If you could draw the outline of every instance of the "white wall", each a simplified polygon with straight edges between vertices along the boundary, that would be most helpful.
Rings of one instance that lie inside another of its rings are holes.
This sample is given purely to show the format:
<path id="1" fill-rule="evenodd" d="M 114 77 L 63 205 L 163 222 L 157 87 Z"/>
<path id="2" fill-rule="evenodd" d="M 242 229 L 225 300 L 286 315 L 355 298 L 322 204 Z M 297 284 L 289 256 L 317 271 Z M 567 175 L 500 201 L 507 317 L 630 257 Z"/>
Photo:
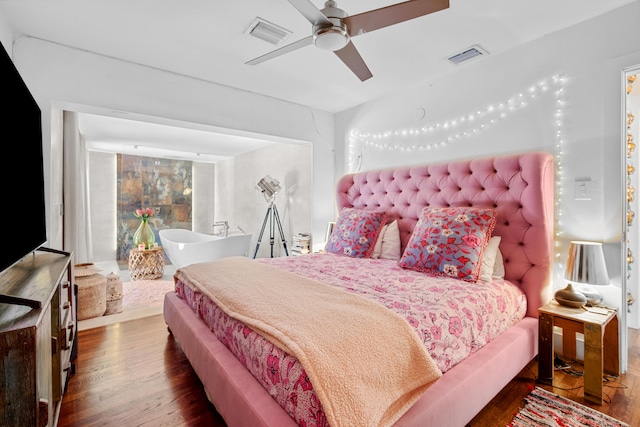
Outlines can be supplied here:
<path id="1" fill-rule="evenodd" d="M 368 145 L 362 151 L 362 170 L 368 169 L 537 150 L 551 151 L 563 165 L 562 174 L 558 176 L 559 210 L 563 216 L 557 223 L 560 263 L 564 262 L 569 240 L 576 239 L 603 241 L 607 243 L 608 265 L 613 282 L 620 286 L 621 262 L 621 137 L 620 84 L 622 67 L 640 62 L 640 29 L 638 22 L 640 3 L 636 2 L 628 6 L 560 32 L 552 34 L 508 52 L 489 56 L 461 65 L 456 72 L 385 97 L 338 114 L 336 121 L 337 171 L 348 171 L 349 138 L 352 132 L 369 133 L 415 129 L 439 123 L 449 123 L 449 128 L 416 136 L 398 136 L 385 139 L 364 139 L 393 146 L 390 150 Z M 461 118 L 511 99 L 518 99 L 521 92 L 529 105 L 512 110 L 506 109 L 506 117 L 469 135 L 429 150 L 411 147 L 439 142 L 473 126 L 459 123 Z M 593 190 L 591 200 L 574 200 L 574 181 L 585 178 L 592 180 Z M 562 75 L 566 80 L 562 97 L 565 102 L 562 118 L 557 116 L 557 97 L 554 93 L 560 86 L 550 83 L 553 75 Z M 544 80 L 550 89 L 531 99 L 528 89 Z M 451 126 L 451 120 L 457 120 L 458 126 Z M 562 138 L 556 137 L 556 132 L 562 132 Z"/>
<path id="2" fill-rule="evenodd" d="M 210 233 L 213 231 L 211 226 L 214 221 L 214 212 L 215 204 L 213 195 L 215 195 L 215 172 L 216 164 L 193 162 L 193 189 L 195 195 L 205 195 L 205 197 L 198 197 L 196 196 L 192 198 L 192 227 L 193 231 L 204 233 Z"/>
<path id="3" fill-rule="evenodd" d="M 266 175 L 278 180 L 282 188 L 275 198 L 276 208 L 288 249 L 291 248 L 293 234 L 300 232 L 311 232 L 313 212 L 311 201 L 313 166 L 312 149 L 310 144 L 274 144 L 216 164 L 215 185 L 215 221 L 228 220 L 232 229 L 239 225 L 245 232 L 253 234 L 249 255 L 253 256 L 269 205 L 260 192 L 255 189 L 257 182 Z M 267 223 L 261 240 L 257 257 L 270 257 L 270 217 L 267 217 Z M 274 256 L 284 256 L 282 241 L 276 222 L 274 234 Z M 224 191 L 232 187 L 235 191 Z"/>
<path id="4" fill-rule="evenodd" d="M 76 262 L 91 262 L 113 261 L 117 260 L 117 178 L 117 159 L 115 154 L 89 151 L 89 182 L 91 221 L 93 260 L 76 259 Z"/>
<path id="5" fill-rule="evenodd" d="M 621 282 L 624 259 L 621 246 L 623 188 L 622 183 L 622 158 L 623 154 L 621 96 L 621 69 L 640 62 L 640 1 L 627 6 L 565 30 L 551 34 L 513 50 L 464 64 L 455 72 L 337 114 L 336 119 L 336 158 L 338 174 L 348 170 L 349 139 L 353 131 L 361 134 L 398 131 L 400 136 L 372 141 L 391 144 L 393 148 L 386 150 L 370 145 L 355 153 L 361 155 L 362 170 L 373 168 L 538 150 L 555 153 L 557 164 L 556 206 L 557 261 L 554 273 L 554 286 L 562 287 L 565 261 L 570 239 L 605 241 L 605 253 L 612 286 L 603 292 L 607 303 L 622 308 Z M 528 88 L 555 75 L 562 75 L 566 80 L 561 97 L 565 104 L 559 108 L 551 94 L 543 94 L 529 101 L 528 106 L 509 113 L 505 118 L 470 135 L 430 150 L 412 149 L 414 145 L 434 143 L 455 135 L 458 127 L 449 127 L 434 133 L 402 137 L 402 131 L 457 120 L 523 93 L 526 97 Z M 592 180 L 591 200 L 574 200 L 575 180 Z M 622 349 L 626 349 L 626 334 L 621 334 Z"/>
<path id="6" fill-rule="evenodd" d="M 193 162 L 193 188 L 194 192 L 192 218 L 194 232 L 213 233 L 212 224 L 216 221 L 228 221 L 232 231 L 237 231 L 237 226 L 253 236 L 249 254 L 253 255 L 268 205 L 261 194 L 255 188 L 256 183 L 267 174 L 279 180 L 282 188 L 276 198 L 276 204 L 288 248 L 290 248 L 293 234 L 299 232 L 310 232 L 313 223 L 312 196 L 313 160 L 312 156 L 313 148 L 311 144 L 294 144 L 274 143 L 268 147 L 238 156 L 232 159 L 214 164 Z M 89 181 L 93 262 L 115 261 L 117 257 L 117 154 L 89 151 Z M 257 257 L 266 257 L 270 255 L 269 230 L 267 226 Z M 276 256 L 285 256 L 280 237 L 276 229 L 276 244 L 273 251 Z M 88 262 L 88 259 L 77 259 L 76 262 Z"/>
<path id="7" fill-rule="evenodd" d="M 83 111 L 121 111 L 149 116 L 251 132 L 270 138 L 283 138 L 311 142 L 313 149 L 314 165 L 322 165 L 313 169 L 313 233 L 323 236 L 326 222 L 334 218 L 334 117 L 330 113 L 231 88 L 177 75 L 31 38 L 19 38 L 13 45 L 12 56 L 15 64 L 42 110 L 44 141 L 51 141 L 51 112 L 60 109 Z M 47 195 L 50 247 L 61 248 L 61 222 L 56 213 L 62 203 L 62 183 L 57 181 L 58 172 L 62 170 L 62 163 L 47 143 L 44 148 Z M 0 20 L 0 34 L 4 45 L 12 42 L 5 40 L 8 34 L 6 21 Z"/>

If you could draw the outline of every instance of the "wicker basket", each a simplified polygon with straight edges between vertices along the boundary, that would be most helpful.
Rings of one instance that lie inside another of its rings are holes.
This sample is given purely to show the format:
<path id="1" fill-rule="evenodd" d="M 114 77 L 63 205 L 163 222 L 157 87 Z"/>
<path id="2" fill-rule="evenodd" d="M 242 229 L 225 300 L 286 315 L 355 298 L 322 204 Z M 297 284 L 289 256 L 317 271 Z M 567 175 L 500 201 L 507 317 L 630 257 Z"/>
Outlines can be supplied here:
<path id="1" fill-rule="evenodd" d="M 78 307 L 77 320 L 84 320 L 97 317 L 104 315 L 106 308 L 106 286 L 107 280 L 106 276 L 98 273 L 100 271 L 91 263 L 79 264 L 75 265 L 75 282 L 78 287 Z"/>
<path id="2" fill-rule="evenodd" d="M 104 315 L 116 314 L 122 312 L 123 285 L 119 275 L 115 273 L 110 273 L 112 274 L 107 275 L 106 294 L 106 310 Z"/>

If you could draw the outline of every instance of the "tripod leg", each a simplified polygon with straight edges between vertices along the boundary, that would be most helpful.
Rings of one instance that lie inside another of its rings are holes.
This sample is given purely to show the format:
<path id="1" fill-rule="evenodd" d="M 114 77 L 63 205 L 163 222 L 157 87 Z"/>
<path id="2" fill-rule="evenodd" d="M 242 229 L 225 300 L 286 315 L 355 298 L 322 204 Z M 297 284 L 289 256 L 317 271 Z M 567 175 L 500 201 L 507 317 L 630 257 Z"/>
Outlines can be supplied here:
<path id="1" fill-rule="evenodd" d="M 271 212 L 269 208 L 266 213 L 264 218 L 262 227 L 260 232 L 259 235 L 254 254 L 253 258 L 255 259 L 257 255 L 261 242 L 267 221 L 267 220 L 270 216 Z"/>
<path id="2" fill-rule="evenodd" d="M 275 240 L 274 238 L 275 226 L 274 221 L 275 217 L 274 215 L 275 209 L 275 205 L 271 203 L 270 210 L 271 215 L 270 222 L 270 242 L 271 254 L 271 258 L 273 258 L 274 254 L 274 244 Z"/>
<path id="3" fill-rule="evenodd" d="M 281 239 L 286 256 L 290 255 L 289 254 L 288 251 L 285 237 L 283 231 L 279 216 L 277 209 L 277 208 L 274 204 L 273 213 L 274 217 L 277 223 L 278 228 Z"/>

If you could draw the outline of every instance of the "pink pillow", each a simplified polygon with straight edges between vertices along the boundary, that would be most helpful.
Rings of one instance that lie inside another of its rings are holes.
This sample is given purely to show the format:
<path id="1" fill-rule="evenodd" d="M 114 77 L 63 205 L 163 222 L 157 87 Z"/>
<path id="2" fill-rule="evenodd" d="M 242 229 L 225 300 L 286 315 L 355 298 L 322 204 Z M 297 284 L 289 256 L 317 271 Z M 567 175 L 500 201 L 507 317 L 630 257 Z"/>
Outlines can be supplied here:
<path id="1" fill-rule="evenodd" d="M 457 208 L 424 208 L 404 252 L 398 264 L 400 267 L 454 277 L 471 282 L 477 282 L 481 270 L 483 253 L 489 240 L 496 221 L 495 210 L 488 208 L 476 208 L 461 207 Z"/>
<path id="2" fill-rule="evenodd" d="M 333 231 L 325 247 L 326 252 L 338 253 L 359 258 L 369 258 L 373 251 L 380 232 L 386 221 L 387 217 L 387 213 L 383 212 L 350 208 L 343 208 L 341 211 Z"/>

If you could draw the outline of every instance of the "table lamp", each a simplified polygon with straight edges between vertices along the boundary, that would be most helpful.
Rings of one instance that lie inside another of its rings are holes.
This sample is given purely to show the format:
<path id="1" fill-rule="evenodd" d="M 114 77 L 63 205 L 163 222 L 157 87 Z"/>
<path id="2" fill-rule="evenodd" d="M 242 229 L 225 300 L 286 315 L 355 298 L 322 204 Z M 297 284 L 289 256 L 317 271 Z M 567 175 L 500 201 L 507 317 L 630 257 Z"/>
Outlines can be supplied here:
<path id="1" fill-rule="evenodd" d="M 605 262 L 602 243 L 581 241 L 573 241 L 570 243 L 569 254 L 565 273 L 565 277 L 569 282 L 565 288 L 556 291 L 555 298 L 559 304 L 571 307 L 581 307 L 585 305 L 594 305 L 602 302 L 602 297 L 600 293 L 594 290 L 583 288 L 578 291 L 573 288 L 573 284 L 584 285 L 604 286 L 609 285 L 609 278 Z"/>

